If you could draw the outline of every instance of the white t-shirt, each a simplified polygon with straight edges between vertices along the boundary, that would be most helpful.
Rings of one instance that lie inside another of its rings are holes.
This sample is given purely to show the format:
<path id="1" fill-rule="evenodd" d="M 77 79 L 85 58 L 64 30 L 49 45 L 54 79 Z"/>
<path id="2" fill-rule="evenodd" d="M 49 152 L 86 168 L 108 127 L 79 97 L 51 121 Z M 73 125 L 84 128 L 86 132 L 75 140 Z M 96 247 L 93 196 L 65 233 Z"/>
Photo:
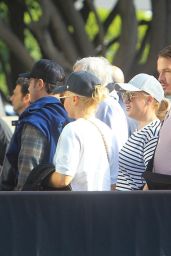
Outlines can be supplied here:
<path id="1" fill-rule="evenodd" d="M 108 148 L 109 153 L 110 163 L 108 162 L 107 155 L 103 141 L 102 137 L 96 126 L 86 119 L 81 118 L 73 122 L 72 122 L 65 126 L 60 136 L 57 146 L 56 152 L 54 158 L 54 163 L 56 171 L 65 175 L 68 175 L 73 177 L 71 184 L 72 190 L 83 191 L 99 191 L 110 190 L 111 182 L 112 178 L 112 183 L 116 183 L 117 176 L 118 172 L 118 149 L 116 139 L 112 134 L 111 129 L 105 124 L 99 120 L 95 118 L 91 119 L 100 129 L 105 138 Z"/>

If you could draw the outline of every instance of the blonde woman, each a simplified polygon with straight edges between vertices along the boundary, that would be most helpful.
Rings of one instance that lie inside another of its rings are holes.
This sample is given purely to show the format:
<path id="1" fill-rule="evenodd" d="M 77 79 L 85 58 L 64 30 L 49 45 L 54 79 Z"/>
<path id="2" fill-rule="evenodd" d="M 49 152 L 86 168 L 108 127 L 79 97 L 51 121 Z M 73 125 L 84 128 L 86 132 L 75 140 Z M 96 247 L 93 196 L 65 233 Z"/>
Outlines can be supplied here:
<path id="1" fill-rule="evenodd" d="M 153 155 L 158 139 L 159 132 L 161 125 L 160 119 L 164 118 L 166 111 L 168 107 L 168 102 L 164 98 L 164 92 L 161 85 L 158 80 L 151 76 L 147 74 L 139 74 L 134 77 L 126 84 L 120 84 L 116 85 L 116 90 L 119 90 L 123 91 L 123 98 L 128 116 L 134 119 L 138 122 L 138 130 L 133 133 L 125 144 L 121 150 L 119 154 L 119 171 L 116 189 L 119 190 L 141 190 L 146 181 L 142 178 L 142 173 L 144 172 L 149 161 Z"/>
<path id="2" fill-rule="evenodd" d="M 107 94 L 107 89 L 101 85 L 99 79 L 91 73 L 84 71 L 71 73 L 65 85 L 58 88 L 58 93 L 64 93 L 64 106 L 67 111 L 70 118 L 77 119 L 64 127 L 59 139 L 54 159 L 55 171 L 50 178 L 50 185 L 56 187 L 62 187 L 71 183 L 72 190 L 96 191 L 109 190 L 111 189 L 111 183 L 115 185 L 118 171 L 118 150 L 115 137 L 113 137 L 111 130 L 108 126 L 101 121 L 95 118 L 96 109 L 99 103 L 104 100 Z"/>

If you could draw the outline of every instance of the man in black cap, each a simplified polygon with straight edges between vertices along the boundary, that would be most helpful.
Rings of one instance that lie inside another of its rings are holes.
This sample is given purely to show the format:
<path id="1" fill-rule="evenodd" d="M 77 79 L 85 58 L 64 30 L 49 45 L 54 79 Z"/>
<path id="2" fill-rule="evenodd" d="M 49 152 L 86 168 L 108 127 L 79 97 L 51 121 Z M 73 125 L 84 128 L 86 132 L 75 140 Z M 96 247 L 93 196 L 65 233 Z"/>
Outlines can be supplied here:
<path id="1" fill-rule="evenodd" d="M 64 80 L 65 76 L 63 68 L 54 61 L 46 59 L 40 59 L 33 67 L 30 73 L 24 75 L 29 78 L 29 91 L 31 104 L 20 116 L 6 156 L 13 170 L 13 174 L 5 178 L 5 165 L 4 168 L 4 172 L 2 171 L 0 188 L 3 190 L 22 190 L 23 187 L 31 170 L 40 164 L 48 164 L 52 163 L 58 139 L 61 132 L 66 123 L 69 121 L 67 114 L 59 100 L 51 95 L 60 82 Z"/>

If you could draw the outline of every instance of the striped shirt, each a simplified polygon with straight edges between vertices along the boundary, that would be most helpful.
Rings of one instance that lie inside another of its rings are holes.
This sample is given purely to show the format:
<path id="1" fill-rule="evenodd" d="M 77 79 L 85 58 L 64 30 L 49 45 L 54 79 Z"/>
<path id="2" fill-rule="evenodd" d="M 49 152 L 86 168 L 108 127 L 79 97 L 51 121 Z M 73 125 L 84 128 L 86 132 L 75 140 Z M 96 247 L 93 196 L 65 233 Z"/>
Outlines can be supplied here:
<path id="1" fill-rule="evenodd" d="M 144 172 L 150 158 L 152 158 L 155 148 L 157 144 L 161 123 L 159 119 L 156 119 L 141 129 L 133 133 L 125 144 L 121 150 L 119 154 L 119 170 L 117 182 L 116 187 L 117 190 L 136 190 L 141 189 L 145 182 L 145 181 L 142 177 L 142 173 Z"/>

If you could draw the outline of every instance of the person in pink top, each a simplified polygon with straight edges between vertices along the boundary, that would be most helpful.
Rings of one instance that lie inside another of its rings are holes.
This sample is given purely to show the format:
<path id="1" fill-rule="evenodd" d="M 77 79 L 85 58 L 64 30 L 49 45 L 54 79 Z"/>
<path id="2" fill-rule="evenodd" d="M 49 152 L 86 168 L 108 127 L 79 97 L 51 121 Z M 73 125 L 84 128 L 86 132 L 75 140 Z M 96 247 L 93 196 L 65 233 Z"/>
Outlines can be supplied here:
<path id="1" fill-rule="evenodd" d="M 145 177 L 148 187 L 146 185 L 145 189 L 171 189 L 171 132 L 170 134 L 171 128 L 171 110 L 169 110 L 166 116 L 160 131 L 158 143 L 155 151 L 154 156 L 150 162 L 146 172 L 144 173 Z M 157 70 L 159 75 L 158 79 L 162 85 L 166 98 L 171 102 L 171 45 L 168 45 L 161 50 L 158 55 L 157 64 Z"/>
<path id="2" fill-rule="evenodd" d="M 144 190 L 149 190 L 147 189 L 154 190 L 164 190 L 171 189 L 171 138 L 170 134 L 171 126 L 171 109 L 166 116 L 166 117 L 160 130 L 158 142 L 153 158 L 151 159 L 143 176 L 146 181 L 147 184 L 145 185 Z"/>

